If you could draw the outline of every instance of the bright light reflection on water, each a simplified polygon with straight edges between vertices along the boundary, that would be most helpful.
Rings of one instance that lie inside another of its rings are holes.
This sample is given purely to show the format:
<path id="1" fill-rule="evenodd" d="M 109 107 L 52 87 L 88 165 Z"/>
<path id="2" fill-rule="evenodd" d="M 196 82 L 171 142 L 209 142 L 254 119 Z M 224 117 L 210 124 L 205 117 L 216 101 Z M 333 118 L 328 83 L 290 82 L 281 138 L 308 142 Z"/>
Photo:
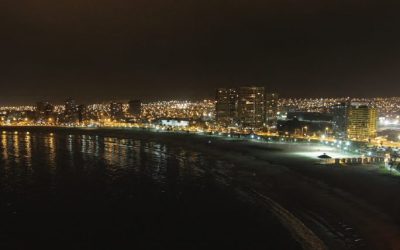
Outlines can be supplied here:
<path id="1" fill-rule="evenodd" d="M 274 249 L 299 249 L 290 236 L 276 220 L 264 210 L 260 213 L 254 213 L 254 208 L 249 209 L 250 204 L 245 204 L 237 197 L 235 192 L 226 189 L 223 174 L 215 176 L 215 172 L 226 174 L 234 165 L 185 147 L 185 143 L 164 143 L 142 137 L 138 134 L 129 134 L 126 139 L 103 135 L 86 135 L 42 132 L 18 133 L 3 131 L 0 140 L 0 224 L 2 244 L 14 249 L 24 249 L 33 245 L 29 240 L 37 236 L 38 248 L 42 249 L 49 239 L 57 239 L 64 244 L 72 244 L 66 249 L 115 249 L 115 243 L 120 243 L 121 235 L 126 239 L 132 239 L 132 249 L 136 249 L 138 240 L 146 239 L 145 244 L 163 239 L 162 246 L 175 242 L 180 242 L 165 249 L 192 249 L 195 244 L 192 240 L 198 240 L 197 245 L 202 246 L 206 241 L 213 247 L 215 238 L 225 240 L 230 249 L 257 249 L 255 245 L 249 247 L 249 243 L 264 240 L 268 234 L 268 246 Z M 181 239 L 189 239 L 187 245 L 182 246 Z M 109 247 L 103 248 L 105 239 L 110 243 Z M 243 245 L 231 240 L 241 238 Z M 24 243 L 24 247 L 14 247 L 16 243 Z M 47 221 L 42 218 L 48 215 Z M 52 249 L 60 246 L 55 244 Z M 261 249 L 266 249 L 263 243 Z"/>
<path id="2" fill-rule="evenodd" d="M 122 177 L 131 176 L 135 178 L 148 179 L 155 183 L 163 185 L 181 180 L 201 177 L 204 172 L 203 167 L 212 163 L 199 153 L 185 150 L 179 147 L 171 147 L 161 143 L 131 138 L 118 138 L 103 136 L 79 135 L 59 135 L 51 133 L 17 133 L 3 131 L 0 137 L 0 167 L 3 174 L 0 178 L 2 182 L 14 188 L 29 189 L 29 185 L 44 185 L 48 188 L 53 189 L 60 185 L 59 180 L 67 179 L 72 182 L 62 182 L 71 185 L 86 185 L 84 181 L 101 181 L 106 183 L 115 181 Z M 18 185 L 13 184 L 25 178 L 31 178 L 29 182 Z M 19 171 L 30 167 L 33 171 Z M 45 184 L 43 180 L 50 181 Z"/>

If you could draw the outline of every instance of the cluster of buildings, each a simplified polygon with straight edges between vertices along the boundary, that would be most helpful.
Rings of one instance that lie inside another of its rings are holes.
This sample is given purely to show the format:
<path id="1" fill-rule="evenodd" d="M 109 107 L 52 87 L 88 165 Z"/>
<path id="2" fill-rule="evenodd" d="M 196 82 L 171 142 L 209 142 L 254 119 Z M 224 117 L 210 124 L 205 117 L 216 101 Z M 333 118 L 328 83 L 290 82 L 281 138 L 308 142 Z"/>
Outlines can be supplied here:
<path id="1" fill-rule="evenodd" d="M 369 99 L 341 98 L 320 98 L 316 99 L 304 98 L 279 98 L 277 93 L 269 92 L 262 86 L 245 86 L 234 88 L 217 88 L 215 100 L 189 101 L 162 101 L 143 103 L 139 100 L 120 102 L 114 101 L 106 103 L 85 105 L 79 104 L 74 99 L 68 99 L 61 105 L 54 105 L 45 101 L 38 102 L 35 106 L 0 107 L 0 124 L 7 125 L 44 125 L 81 126 L 119 126 L 128 124 L 145 125 L 157 125 L 169 127 L 194 127 L 214 131 L 223 131 L 273 133 L 282 135 L 313 136 L 321 136 L 366 141 L 376 138 L 379 128 L 386 126 L 390 128 L 400 127 L 400 98 L 373 98 Z M 397 131 L 393 136 L 398 137 Z"/>
<path id="2" fill-rule="evenodd" d="M 315 136 L 332 136 L 338 138 L 356 140 L 362 141 L 376 138 L 378 129 L 377 125 L 378 121 L 377 109 L 373 103 L 350 101 L 333 104 L 326 110 L 322 112 L 290 111 L 285 114 L 284 118 L 279 118 L 277 129 L 280 134 L 298 134 L 304 136 L 312 135 Z"/>
<path id="3" fill-rule="evenodd" d="M 214 100 L 204 100 L 200 101 L 160 101 L 142 104 L 142 115 L 143 119 L 147 121 L 152 122 L 162 119 L 190 120 L 197 121 L 205 121 L 210 122 L 215 119 L 215 104 Z"/>
<path id="4" fill-rule="evenodd" d="M 135 122 L 140 119 L 142 111 L 142 104 L 140 100 L 134 100 L 130 101 L 126 104 L 121 102 L 115 102 L 115 101 L 105 104 L 95 104 L 87 105 L 79 104 L 73 99 L 67 99 L 63 105 L 54 105 L 46 101 L 40 101 L 34 106 L 12 107 L 5 107 L 0 110 L 0 122 L 4 125 L 62 125 L 67 126 L 100 124 L 124 122 Z"/>
<path id="5" fill-rule="evenodd" d="M 222 126 L 233 127 L 240 127 L 246 129 L 259 129 L 265 127 L 275 127 L 277 118 L 278 106 L 278 95 L 275 93 L 266 93 L 265 88 L 263 87 L 259 87 L 249 86 L 251 87 L 227 88 L 219 88 L 216 92 L 216 104 L 215 108 L 216 118 L 216 123 Z"/>
<path id="6" fill-rule="evenodd" d="M 363 141 L 377 138 L 378 122 L 377 108 L 375 103 L 371 101 L 347 98 L 339 99 L 279 99 L 278 94 L 266 91 L 264 87 L 248 86 L 235 88 L 218 88 L 216 91 L 216 103 L 215 107 L 216 119 L 216 123 L 220 126 L 231 128 L 237 128 L 246 130 L 275 132 L 284 135 L 315 136 L 331 136 L 339 138 Z"/>
<path id="7" fill-rule="evenodd" d="M 208 124 L 214 121 L 215 117 L 214 113 L 215 107 L 213 100 L 191 101 L 162 101 L 143 103 L 139 100 L 133 100 L 126 102 L 120 102 L 114 101 L 101 104 L 93 104 L 87 105 L 79 104 L 73 99 L 68 99 L 61 105 L 54 105 L 46 101 L 39 102 L 34 106 L 6 107 L 0 107 L 0 123 L 4 125 L 44 125 L 81 126 L 116 126 L 138 124 L 176 124 L 180 125 L 185 124 Z"/>

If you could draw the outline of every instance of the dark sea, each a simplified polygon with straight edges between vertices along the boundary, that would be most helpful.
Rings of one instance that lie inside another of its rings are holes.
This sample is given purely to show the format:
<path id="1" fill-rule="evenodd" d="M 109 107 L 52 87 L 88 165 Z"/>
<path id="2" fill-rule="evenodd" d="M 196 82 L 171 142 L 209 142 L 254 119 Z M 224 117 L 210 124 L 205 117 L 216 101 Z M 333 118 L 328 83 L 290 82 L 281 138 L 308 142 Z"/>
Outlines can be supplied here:
<path id="1" fill-rule="evenodd" d="M 176 140 L 168 143 L 147 138 L 138 132 L 113 136 L 109 133 L 102 131 L 87 133 L 83 131 L 71 133 L 67 131 L 29 130 L 24 129 L 16 131 L 0 130 L 0 249 L 222 249 L 297 249 L 297 245 L 279 223 L 268 211 L 264 211 L 242 198 L 228 185 L 214 174 L 216 169 L 230 169 L 234 167 L 231 163 L 208 157 L 204 153 L 191 150 L 181 145 L 179 135 Z"/>

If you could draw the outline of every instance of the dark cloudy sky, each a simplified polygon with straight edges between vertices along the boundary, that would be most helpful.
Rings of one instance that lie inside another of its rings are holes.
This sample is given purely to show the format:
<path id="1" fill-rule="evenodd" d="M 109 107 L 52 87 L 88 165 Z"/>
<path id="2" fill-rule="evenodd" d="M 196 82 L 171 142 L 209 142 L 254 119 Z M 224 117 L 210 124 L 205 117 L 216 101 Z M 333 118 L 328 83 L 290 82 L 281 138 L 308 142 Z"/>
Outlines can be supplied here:
<path id="1" fill-rule="evenodd" d="M 145 99 L 195 98 L 212 97 L 217 86 L 262 85 L 285 96 L 306 97 L 327 96 L 400 96 L 400 6 L 394 1 L 345 0 L 341 1 L 327 0 L 59 0 L 6 0 L 0 2 L 0 104 L 28 103 L 43 99 L 60 102 L 69 96 L 87 102 L 111 99 L 141 98 Z"/>

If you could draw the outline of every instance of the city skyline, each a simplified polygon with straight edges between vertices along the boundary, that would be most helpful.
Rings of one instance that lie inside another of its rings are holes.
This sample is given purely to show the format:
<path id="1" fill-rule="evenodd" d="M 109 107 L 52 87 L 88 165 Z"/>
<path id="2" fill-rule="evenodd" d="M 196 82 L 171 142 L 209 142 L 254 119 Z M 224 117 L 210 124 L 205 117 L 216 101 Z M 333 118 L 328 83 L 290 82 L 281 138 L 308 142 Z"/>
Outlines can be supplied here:
<path id="1" fill-rule="evenodd" d="M 214 89 L 212 95 L 205 97 L 187 98 L 171 98 L 157 99 L 156 97 L 144 99 L 138 98 L 134 96 L 123 98 L 109 98 L 109 99 L 98 97 L 94 100 L 90 99 L 77 98 L 69 96 L 64 97 L 57 100 L 51 97 L 45 97 L 41 99 L 35 99 L 32 101 L 27 100 L 19 102 L 8 102 L 2 103 L 0 100 L 0 108 L 15 107 L 35 107 L 39 103 L 43 102 L 58 106 L 64 106 L 66 101 L 72 100 L 81 105 L 107 105 L 113 102 L 124 103 L 122 104 L 128 105 L 132 101 L 139 100 L 143 103 L 152 104 L 150 103 L 165 102 L 192 102 L 213 101 L 217 101 L 215 94 L 216 90 L 221 89 L 236 89 L 242 87 L 249 87 L 253 88 L 262 86 L 246 85 L 245 86 L 235 87 L 223 87 Z M 301 97 L 285 96 L 280 93 L 266 90 L 265 93 L 268 94 L 278 95 L 278 99 L 284 102 L 300 102 L 298 103 L 288 103 L 288 105 L 301 105 L 301 101 L 305 105 L 314 102 L 326 102 L 330 103 L 335 102 L 339 103 L 344 100 L 365 101 L 373 103 L 380 100 L 388 100 L 393 99 L 395 100 L 400 99 L 400 96 L 374 96 L 368 97 L 346 96 L 335 96 Z"/>
<path id="2" fill-rule="evenodd" d="M 56 0 L 2 0 L 0 11 L 1 48 L 0 65 L 0 249 L 156 249 L 205 249 L 256 250 L 260 249 L 309 250 L 342 249 L 389 250 L 400 249 L 400 140 L 400 14 L 400 0 L 339 0 L 329 1 L 307 0 Z"/>
<path id="3" fill-rule="evenodd" d="M 263 87 L 263 85 L 253 85 L 249 84 L 235 87 L 231 86 L 221 86 L 209 90 L 210 94 L 206 96 L 198 96 L 194 97 L 190 96 L 184 96 L 176 98 L 171 97 L 159 98 L 158 96 L 154 96 L 146 98 L 139 98 L 138 96 L 125 94 L 124 96 L 118 96 L 108 97 L 98 96 L 94 98 L 81 98 L 74 96 L 59 95 L 58 98 L 50 96 L 34 96 L 32 95 L 20 101 L 14 101 L 16 100 L 14 96 L 10 96 L 5 98 L 0 99 L 0 107 L 34 106 L 39 102 L 48 102 L 54 105 L 64 105 L 65 102 L 71 99 L 80 104 L 88 105 L 95 104 L 108 104 L 115 101 L 127 104 L 133 100 L 140 100 L 144 103 L 178 101 L 191 101 L 216 100 L 215 91 L 220 88 L 231 89 L 236 89 L 242 87 Z M 376 95 L 366 96 L 352 96 L 348 95 L 338 96 L 324 96 L 308 97 L 288 96 L 265 88 L 266 94 L 279 94 L 279 99 L 286 100 L 307 100 L 311 101 L 316 100 L 342 100 L 347 99 L 362 100 L 387 99 L 400 98 L 400 95 L 394 95 L 382 96 Z"/>
<path id="4" fill-rule="evenodd" d="M 208 91 L 221 86 L 234 87 L 249 85 L 262 86 L 285 97 L 329 97 L 352 96 L 356 97 L 395 96 L 400 94 L 398 66 L 400 36 L 397 30 L 400 18 L 397 14 L 397 3 L 365 1 L 361 4 L 357 1 L 323 3 L 309 0 L 301 3 L 278 1 L 241 1 L 227 2 L 219 0 L 208 3 L 201 1 L 187 1 L 183 3 L 157 0 L 142 2 L 123 1 L 113 2 L 102 0 L 95 2 L 42 0 L 23 4 L 8 1 L 3 5 L 1 26 L 5 39 L 0 40 L 0 46 L 5 49 L 0 60 L 0 84 L 3 88 L 0 94 L 0 104 L 32 103 L 37 100 L 48 99 L 54 102 L 62 102 L 67 96 L 90 101 L 138 98 L 143 100 L 166 99 L 196 99 L 213 97 L 213 91 Z"/>

